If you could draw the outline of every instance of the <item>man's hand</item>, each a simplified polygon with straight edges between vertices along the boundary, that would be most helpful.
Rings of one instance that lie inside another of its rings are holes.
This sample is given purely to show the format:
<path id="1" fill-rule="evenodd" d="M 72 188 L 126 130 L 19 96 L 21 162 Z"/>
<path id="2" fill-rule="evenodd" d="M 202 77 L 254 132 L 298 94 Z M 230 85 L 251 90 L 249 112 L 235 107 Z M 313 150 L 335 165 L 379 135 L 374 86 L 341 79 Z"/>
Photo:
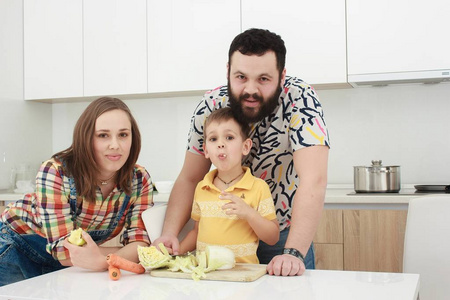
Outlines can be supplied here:
<path id="1" fill-rule="evenodd" d="M 288 254 L 281 254 L 283 255 L 278 255 L 273 258 L 270 262 L 267 267 L 267 271 L 269 275 L 282 276 L 291 276 L 302 275 L 305 270 L 305 266 L 303 262 L 298 258 L 292 255 Z"/>
<path id="2" fill-rule="evenodd" d="M 175 255 L 179 255 L 179 250 L 180 246 L 178 238 L 175 236 L 167 235 L 163 235 L 157 239 L 153 241 L 151 245 L 154 246 L 159 249 L 158 245 L 162 242 L 170 254 Z"/>

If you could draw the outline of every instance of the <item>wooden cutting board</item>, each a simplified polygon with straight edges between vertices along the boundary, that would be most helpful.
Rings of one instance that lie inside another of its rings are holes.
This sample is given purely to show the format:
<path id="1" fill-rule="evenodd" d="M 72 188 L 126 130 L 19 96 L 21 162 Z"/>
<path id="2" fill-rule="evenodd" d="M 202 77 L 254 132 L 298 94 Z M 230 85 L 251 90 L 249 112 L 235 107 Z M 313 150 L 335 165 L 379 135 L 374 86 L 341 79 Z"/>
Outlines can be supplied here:
<path id="1" fill-rule="evenodd" d="M 249 282 L 254 281 L 259 278 L 266 274 L 266 269 L 267 265 L 263 264 L 251 264 L 237 263 L 233 269 L 223 270 L 218 270 L 206 273 L 206 278 L 202 278 L 201 280 L 229 281 L 245 282 Z M 192 280 L 191 274 L 187 273 L 179 272 L 173 272 L 166 269 L 157 269 L 151 271 L 149 275 L 156 277 L 177 278 L 188 279 Z"/>

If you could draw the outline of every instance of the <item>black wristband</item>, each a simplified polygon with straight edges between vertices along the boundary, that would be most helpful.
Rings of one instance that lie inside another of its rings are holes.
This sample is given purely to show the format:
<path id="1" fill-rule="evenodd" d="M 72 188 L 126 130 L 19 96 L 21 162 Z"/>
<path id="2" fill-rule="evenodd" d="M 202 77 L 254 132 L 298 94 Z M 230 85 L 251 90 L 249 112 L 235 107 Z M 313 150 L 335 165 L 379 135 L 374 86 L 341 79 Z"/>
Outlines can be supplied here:
<path id="1" fill-rule="evenodd" d="M 298 250 L 294 248 L 284 248 L 283 250 L 283 254 L 289 254 L 294 256 L 298 258 L 304 263 L 304 257 L 299 250 Z"/>

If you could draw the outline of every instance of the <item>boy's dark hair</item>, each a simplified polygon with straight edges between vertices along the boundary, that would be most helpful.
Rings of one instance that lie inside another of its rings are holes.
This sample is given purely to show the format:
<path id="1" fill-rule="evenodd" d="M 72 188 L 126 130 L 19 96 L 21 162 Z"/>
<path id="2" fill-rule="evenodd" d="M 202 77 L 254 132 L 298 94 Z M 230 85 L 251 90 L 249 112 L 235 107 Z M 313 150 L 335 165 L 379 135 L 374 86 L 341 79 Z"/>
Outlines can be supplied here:
<path id="1" fill-rule="evenodd" d="M 231 57 L 236 50 L 245 55 L 256 55 L 260 56 L 263 55 L 268 51 L 272 51 L 276 54 L 277 66 L 280 75 L 285 68 L 286 48 L 284 42 L 280 36 L 268 30 L 252 28 L 245 31 L 235 37 L 230 46 L 228 56 L 228 62 L 231 66 Z"/>
<path id="2" fill-rule="evenodd" d="M 241 134 L 244 140 L 248 138 L 249 138 L 250 131 L 250 127 L 248 123 L 243 120 L 239 118 L 235 117 L 230 107 L 225 107 L 213 111 L 207 118 L 205 121 L 204 128 L 204 134 L 206 134 L 206 127 L 214 121 L 219 122 L 224 121 L 233 120 L 237 122 L 241 130 Z"/>

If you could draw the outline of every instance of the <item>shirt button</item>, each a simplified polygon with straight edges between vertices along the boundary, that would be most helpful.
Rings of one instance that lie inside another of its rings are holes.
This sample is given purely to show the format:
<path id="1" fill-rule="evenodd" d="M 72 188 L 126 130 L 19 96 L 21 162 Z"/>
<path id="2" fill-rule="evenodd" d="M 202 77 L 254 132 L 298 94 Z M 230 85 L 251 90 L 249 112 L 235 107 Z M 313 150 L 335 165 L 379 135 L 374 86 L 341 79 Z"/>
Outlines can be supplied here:
<path id="1" fill-rule="evenodd" d="M 7 232 L 7 230 L 6 229 L 2 229 L 2 233 L 6 234 Z"/>

